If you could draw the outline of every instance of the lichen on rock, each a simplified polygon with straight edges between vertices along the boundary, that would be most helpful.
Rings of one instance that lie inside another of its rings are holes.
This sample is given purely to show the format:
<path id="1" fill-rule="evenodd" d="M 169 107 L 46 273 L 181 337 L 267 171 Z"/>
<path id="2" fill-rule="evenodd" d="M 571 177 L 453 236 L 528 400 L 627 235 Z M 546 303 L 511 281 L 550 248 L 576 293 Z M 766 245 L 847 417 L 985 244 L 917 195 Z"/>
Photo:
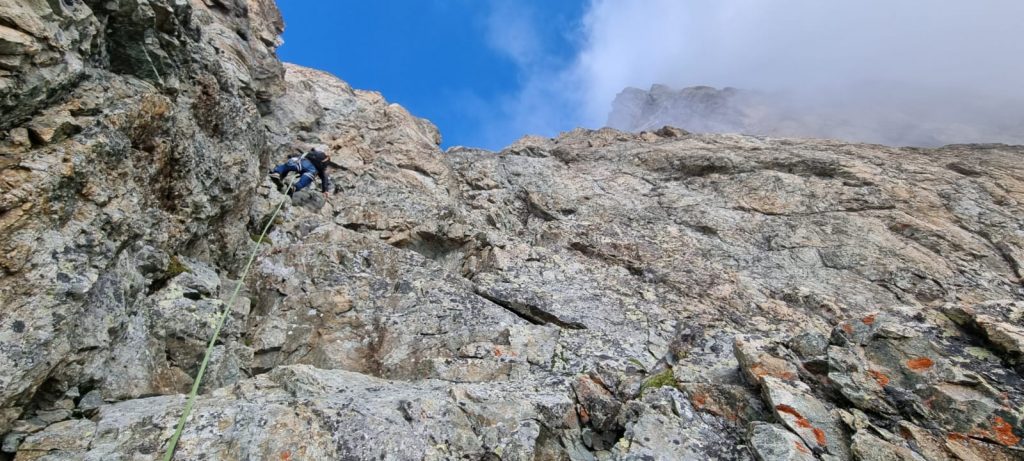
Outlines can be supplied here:
<path id="1" fill-rule="evenodd" d="M 357 90 L 330 74 L 279 62 L 274 55 L 283 21 L 270 0 L 30 2 L 0 2 L 0 68 L 15 67 L 0 80 L 0 272 L 0 429 L 5 455 L 16 460 L 150 458 L 165 448 L 220 312 L 229 313 L 176 459 L 816 459 L 1020 459 L 1023 435 L 1021 357 L 1024 147 L 997 145 L 897 148 L 832 141 L 697 134 L 670 127 L 646 133 L 578 129 L 553 138 L 526 137 L 498 153 L 464 147 L 441 151 L 439 130 L 376 93 Z M 264 175 L 270 165 L 314 144 L 332 150 L 337 193 L 282 195 Z M 253 243 L 280 202 L 287 201 L 262 246 Z M 240 269 L 254 250 L 252 274 L 240 281 Z M 240 302 L 224 305 L 241 282 Z"/>

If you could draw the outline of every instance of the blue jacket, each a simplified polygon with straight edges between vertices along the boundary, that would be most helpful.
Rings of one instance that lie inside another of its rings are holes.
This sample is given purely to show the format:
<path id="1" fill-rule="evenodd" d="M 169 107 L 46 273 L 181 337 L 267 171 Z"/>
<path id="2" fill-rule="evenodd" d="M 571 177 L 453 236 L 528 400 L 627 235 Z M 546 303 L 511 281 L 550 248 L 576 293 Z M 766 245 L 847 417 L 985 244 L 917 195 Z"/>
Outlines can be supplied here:
<path id="1" fill-rule="evenodd" d="M 330 179 L 327 173 L 327 167 L 325 155 L 316 151 L 311 151 L 302 158 L 301 169 L 301 174 L 315 174 L 319 176 L 321 183 L 321 192 L 329 192 Z M 292 159 L 298 161 L 298 156 Z"/>

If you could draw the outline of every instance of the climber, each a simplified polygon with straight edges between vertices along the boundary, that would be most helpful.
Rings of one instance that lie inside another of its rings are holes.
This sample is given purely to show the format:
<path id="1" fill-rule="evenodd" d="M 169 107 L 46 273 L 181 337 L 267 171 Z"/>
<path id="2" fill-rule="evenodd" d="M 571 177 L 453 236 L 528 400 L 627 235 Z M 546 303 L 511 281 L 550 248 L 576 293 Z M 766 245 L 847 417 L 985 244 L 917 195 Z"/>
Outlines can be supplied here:
<path id="1" fill-rule="evenodd" d="M 321 183 L 321 190 L 326 200 L 331 183 L 326 171 L 327 165 L 331 157 L 320 148 L 314 147 L 307 153 L 289 158 L 286 162 L 275 167 L 269 174 L 270 178 L 280 187 L 282 178 L 291 172 L 298 172 L 302 177 L 286 192 L 289 196 L 298 191 L 303 189 L 311 184 L 315 176 L 319 176 Z"/>

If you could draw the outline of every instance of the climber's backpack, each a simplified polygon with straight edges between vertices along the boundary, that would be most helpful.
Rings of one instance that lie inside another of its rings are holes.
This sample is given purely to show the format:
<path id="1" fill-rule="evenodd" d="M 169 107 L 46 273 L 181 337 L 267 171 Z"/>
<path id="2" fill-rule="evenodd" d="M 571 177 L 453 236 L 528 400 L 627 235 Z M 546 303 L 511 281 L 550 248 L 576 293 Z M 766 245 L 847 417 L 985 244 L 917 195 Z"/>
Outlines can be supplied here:
<path id="1" fill-rule="evenodd" d="M 312 162 L 318 169 L 322 166 L 326 159 L 326 155 L 322 152 L 314 150 L 315 151 L 311 151 L 304 155 L 304 157 Z"/>

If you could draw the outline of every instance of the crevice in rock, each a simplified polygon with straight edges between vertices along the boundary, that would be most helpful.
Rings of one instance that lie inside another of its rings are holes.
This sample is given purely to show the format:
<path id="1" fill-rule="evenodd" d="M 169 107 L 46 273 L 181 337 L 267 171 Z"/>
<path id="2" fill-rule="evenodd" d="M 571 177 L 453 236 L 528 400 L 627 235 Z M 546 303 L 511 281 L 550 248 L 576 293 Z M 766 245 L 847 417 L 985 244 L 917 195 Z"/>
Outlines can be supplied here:
<path id="1" fill-rule="evenodd" d="M 579 252 L 586 257 L 600 261 L 606 264 L 624 268 L 632 275 L 646 279 L 647 271 L 634 262 L 618 256 L 605 253 L 600 251 L 592 245 L 582 242 L 571 242 L 570 248 Z"/>
<path id="2" fill-rule="evenodd" d="M 26 29 L 16 22 L 8 19 L 9 18 L 0 17 L 0 26 L 6 27 L 17 31 L 34 37 L 31 31 Z"/>
<path id="3" fill-rule="evenodd" d="M 562 455 L 570 450 L 571 447 L 566 446 L 562 441 L 565 436 L 566 431 L 552 428 L 547 424 L 540 420 L 533 420 L 539 425 L 539 432 L 534 442 L 535 452 L 535 459 L 562 459 Z"/>
<path id="4" fill-rule="evenodd" d="M 798 159 L 784 160 L 774 160 L 762 164 L 758 164 L 759 169 L 779 172 L 804 177 L 814 177 L 824 179 L 840 179 L 851 180 L 860 183 L 860 178 L 843 169 L 841 164 L 835 161 L 825 159 L 803 158 Z"/>
<path id="5" fill-rule="evenodd" d="M 670 162 L 667 169 L 673 180 L 679 180 L 704 177 L 715 174 L 733 174 L 737 172 L 737 167 L 732 160 L 726 157 L 705 155 L 707 156 L 693 156 L 683 157 Z"/>
<path id="6" fill-rule="evenodd" d="M 1024 267 L 1021 266 L 1021 262 L 1016 259 L 1013 255 L 1005 242 L 1000 242 L 994 245 L 998 255 L 1005 261 L 1010 268 L 1018 277 L 1018 283 L 1022 286 L 1024 286 Z"/>
<path id="7" fill-rule="evenodd" d="M 47 89 L 43 99 L 14 107 L 0 107 L 0 131 L 5 131 L 26 123 L 46 108 L 60 103 L 68 99 L 71 94 L 90 77 L 82 71 L 72 76 L 67 80 Z"/>
<path id="8" fill-rule="evenodd" d="M 877 280 L 879 281 L 872 281 L 873 284 L 885 290 L 891 294 L 901 303 L 913 303 L 913 298 L 908 293 L 886 281 Z"/>
<path id="9" fill-rule="evenodd" d="M 991 337 L 988 331 L 980 324 L 974 312 L 954 308 L 952 309 L 944 309 L 944 315 L 955 323 L 961 334 L 959 338 L 966 344 L 991 351 L 1006 367 L 1014 370 L 1024 379 L 1024 354 L 1005 347 Z"/>
<path id="10" fill-rule="evenodd" d="M 897 209 L 894 204 L 867 205 L 862 206 L 820 211 L 796 212 L 789 213 L 766 211 L 744 206 L 738 206 L 734 208 L 723 208 L 729 210 L 750 213 L 773 217 L 791 217 L 814 216 L 841 213 L 857 213 L 873 211 L 888 211 Z"/>
<path id="11" fill-rule="evenodd" d="M 382 353 L 387 337 L 387 330 L 384 324 L 384 320 L 379 317 L 372 319 L 373 325 L 372 330 L 375 334 L 368 342 L 366 347 L 365 362 L 366 368 L 363 373 L 378 377 L 385 377 L 385 367 L 381 357 Z"/>
<path id="12" fill-rule="evenodd" d="M 153 280 L 148 286 L 146 295 L 150 296 L 166 287 L 172 277 L 168 277 L 164 276 Z"/>
<path id="13" fill-rule="evenodd" d="M 169 264 L 164 273 L 152 280 L 147 287 L 146 292 L 146 296 L 150 296 L 166 287 L 172 279 L 185 272 L 189 271 L 187 267 L 183 265 L 177 256 L 172 256 Z M 199 294 L 197 293 L 190 293 L 185 295 L 190 299 L 197 300 L 200 298 L 191 297 Z"/>
<path id="14" fill-rule="evenodd" d="M 982 172 L 973 167 L 973 166 L 961 161 L 958 161 L 947 164 L 946 167 L 949 170 L 968 177 L 978 177 L 983 175 Z"/>
<path id="15" fill-rule="evenodd" d="M 282 364 L 280 358 L 282 347 L 273 347 L 254 352 L 253 359 L 253 365 L 249 371 L 251 376 L 255 376 L 268 373 Z M 267 364 L 271 363 L 274 365 L 266 366 L 259 366 L 255 364 Z"/>
<path id="16" fill-rule="evenodd" d="M 276 290 L 261 290 L 253 300 L 250 314 L 238 340 L 249 348 L 254 346 L 254 337 L 261 327 L 263 322 L 274 310 L 285 297 L 285 295 Z M 282 346 L 273 346 L 254 350 L 252 364 L 250 371 L 252 376 L 268 372 L 280 364 L 279 356 Z M 273 364 L 272 366 L 262 366 L 260 365 Z"/>
<path id="17" fill-rule="evenodd" d="M 397 249 L 416 252 L 425 258 L 439 263 L 447 269 L 453 269 L 461 264 L 469 250 L 465 246 L 470 241 L 461 239 L 454 239 L 440 233 L 425 230 L 413 231 L 405 236 L 399 235 L 387 240 L 386 243 Z M 403 226 L 379 227 L 373 223 L 357 222 L 350 222 L 339 225 L 344 228 L 355 232 L 381 238 L 380 232 L 388 232 L 394 234 L 400 234 L 409 232 L 408 228 Z"/>
<path id="18" fill-rule="evenodd" d="M 343 228 L 351 230 L 355 232 L 362 233 L 366 232 L 371 229 L 369 226 L 363 223 L 355 222 L 349 222 L 351 223 L 346 223 L 342 225 Z"/>
<path id="19" fill-rule="evenodd" d="M 401 163 L 397 165 L 399 169 L 411 172 L 416 175 L 420 177 L 425 181 L 431 184 L 436 185 L 436 180 L 432 174 L 420 165 L 412 163 Z"/>
<path id="20" fill-rule="evenodd" d="M 498 305 L 515 314 L 521 318 L 535 325 L 544 325 L 551 324 L 566 329 L 580 330 L 587 329 L 586 325 L 579 322 L 566 321 L 551 313 L 535 305 L 502 298 L 479 287 L 475 287 L 474 292 L 480 296 Z"/>
<path id="21" fill-rule="evenodd" d="M 427 232 L 421 231 L 416 233 L 410 238 L 404 241 L 393 244 L 396 248 L 413 251 L 428 259 L 443 263 L 447 263 L 453 260 L 462 260 L 460 250 L 465 243 L 431 232 Z"/>
<path id="22" fill-rule="evenodd" d="M 682 223 L 680 224 L 704 236 L 721 240 L 721 237 L 717 229 L 711 226 L 700 224 Z"/>
<path id="23" fill-rule="evenodd" d="M 610 449 L 614 444 L 625 436 L 625 429 L 619 418 L 623 409 L 622 403 L 618 401 L 611 390 L 598 379 L 590 381 L 606 393 L 609 400 L 600 395 L 582 396 L 575 386 L 570 386 L 570 395 L 574 403 L 576 416 L 581 426 L 585 428 L 581 435 L 583 444 L 589 449 L 600 451 Z"/>
<path id="24" fill-rule="evenodd" d="M 530 216 L 535 216 L 546 222 L 559 220 L 560 218 L 549 211 L 545 209 L 543 205 L 539 203 L 535 195 L 525 190 L 521 190 L 518 194 L 517 198 L 523 202 L 525 206 L 525 215 L 522 220 L 525 225 Z"/>

